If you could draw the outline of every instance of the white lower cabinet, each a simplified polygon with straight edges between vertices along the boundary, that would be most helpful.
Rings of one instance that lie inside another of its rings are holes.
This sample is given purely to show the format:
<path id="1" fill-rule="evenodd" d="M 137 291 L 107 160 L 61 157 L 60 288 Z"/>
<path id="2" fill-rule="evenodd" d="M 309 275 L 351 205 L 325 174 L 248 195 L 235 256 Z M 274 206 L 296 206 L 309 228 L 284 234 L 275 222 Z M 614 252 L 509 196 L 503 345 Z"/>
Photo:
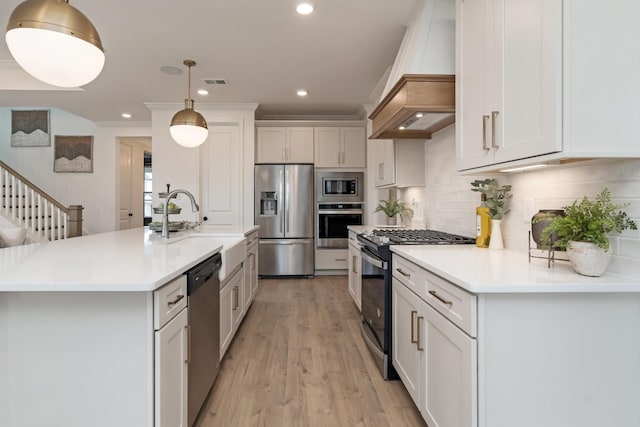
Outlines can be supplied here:
<path id="1" fill-rule="evenodd" d="M 465 318 L 475 314 L 475 310 L 465 310 L 469 304 L 475 304 L 475 297 L 461 290 L 413 264 L 394 255 L 394 264 L 408 266 L 420 274 L 408 274 L 402 269 L 394 268 L 392 284 L 392 342 L 393 364 L 406 388 L 429 427 L 477 427 L 477 339 L 469 335 L 475 328 L 475 319 Z M 463 331 L 451 321 L 450 317 L 465 325 L 470 324 L 469 330 Z"/>
<path id="2" fill-rule="evenodd" d="M 243 294 L 244 273 L 242 268 L 238 268 L 221 286 L 220 295 L 220 359 L 222 359 L 232 340 L 242 319 L 244 313 Z"/>
<path id="3" fill-rule="evenodd" d="M 187 310 L 183 309 L 176 317 L 155 333 L 155 377 L 156 381 L 155 394 L 155 427 L 187 427 L 187 395 L 188 361 L 187 314 Z"/>
<path id="4" fill-rule="evenodd" d="M 361 273 L 362 258 L 361 257 L 360 246 L 356 243 L 352 243 L 351 236 L 351 232 L 350 232 L 349 255 L 348 289 L 350 294 L 359 310 L 361 310 L 361 290 L 362 286 Z"/>
<path id="5" fill-rule="evenodd" d="M 255 231 L 248 236 L 247 237 L 247 254 L 243 265 L 244 275 L 243 297 L 244 307 L 244 313 L 246 313 L 250 306 L 257 291 L 258 276 L 257 272 L 258 270 L 257 266 L 258 258 L 258 231 Z"/>

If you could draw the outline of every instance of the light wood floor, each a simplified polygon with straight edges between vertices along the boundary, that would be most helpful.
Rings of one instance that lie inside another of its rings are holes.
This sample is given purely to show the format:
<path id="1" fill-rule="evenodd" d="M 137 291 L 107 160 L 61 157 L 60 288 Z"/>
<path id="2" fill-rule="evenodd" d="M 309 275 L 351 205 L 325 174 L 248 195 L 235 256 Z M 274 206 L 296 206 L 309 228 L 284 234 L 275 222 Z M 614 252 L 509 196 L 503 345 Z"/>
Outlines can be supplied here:
<path id="1" fill-rule="evenodd" d="M 224 358 L 218 378 L 201 417 L 199 427 L 230 426 L 238 427 L 249 426 L 426 426 L 420 415 L 400 381 L 384 381 L 374 364 L 360 334 L 358 310 L 347 292 L 347 276 L 320 276 L 312 279 L 261 280 L 255 300 Z"/>

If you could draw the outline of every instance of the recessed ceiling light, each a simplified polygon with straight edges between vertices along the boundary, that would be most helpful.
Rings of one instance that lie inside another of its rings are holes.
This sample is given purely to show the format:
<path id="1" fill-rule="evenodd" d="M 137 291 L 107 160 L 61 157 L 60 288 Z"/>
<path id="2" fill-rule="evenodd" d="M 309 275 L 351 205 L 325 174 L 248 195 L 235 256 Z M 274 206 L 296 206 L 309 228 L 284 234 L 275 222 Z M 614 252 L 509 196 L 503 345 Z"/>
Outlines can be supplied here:
<path id="1" fill-rule="evenodd" d="M 406 129 L 405 126 L 401 126 L 397 129 L 401 130 L 405 130 Z"/>
<path id="2" fill-rule="evenodd" d="M 424 117 L 423 116 L 423 113 L 416 113 L 415 117 L 420 118 Z"/>
<path id="3" fill-rule="evenodd" d="M 124 118 L 128 118 L 127 119 L 132 117 L 133 116 L 129 113 L 123 113 L 120 115 Z"/>
<path id="4" fill-rule="evenodd" d="M 200 95 L 204 96 L 209 94 L 209 91 L 205 89 L 200 89 L 196 92 Z"/>
<path id="5" fill-rule="evenodd" d="M 296 7 L 296 11 L 300 14 L 306 15 L 312 13 L 314 9 L 313 5 L 309 3 L 301 3 Z"/>
<path id="6" fill-rule="evenodd" d="M 296 92 L 298 96 L 303 97 L 308 95 L 308 92 L 304 89 L 298 89 L 300 90 L 296 90 L 298 91 Z"/>

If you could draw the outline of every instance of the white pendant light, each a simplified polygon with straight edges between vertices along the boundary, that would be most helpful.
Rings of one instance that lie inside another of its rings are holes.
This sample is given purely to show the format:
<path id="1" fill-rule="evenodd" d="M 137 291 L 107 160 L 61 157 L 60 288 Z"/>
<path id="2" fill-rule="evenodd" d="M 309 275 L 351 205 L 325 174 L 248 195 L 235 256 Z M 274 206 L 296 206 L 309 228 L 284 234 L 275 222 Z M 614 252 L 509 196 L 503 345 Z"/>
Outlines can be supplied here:
<path id="1" fill-rule="evenodd" d="M 206 121 L 202 115 L 193 109 L 194 102 L 190 95 L 191 74 L 190 69 L 197 64 L 192 60 L 183 60 L 184 65 L 188 67 L 188 88 L 187 99 L 185 99 L 185 108 L 174 115 L 171 121 L 170 129 L 170 133 L 175 142 L 185 147 L 196 147 L 202 144 L 208 138 L 208 129 Z"/>
<path id="2" fill-rule="evenodd" d="M 103 69 L 105 57 L 99 34 L 89 19 L 65 0 L 26 0 L 15 8 L 10 16 L 5 37 L 7 45 L 16 62 L 27 72 L 43 82 L 60 87 L 78 87 L 93 81 Z"/>

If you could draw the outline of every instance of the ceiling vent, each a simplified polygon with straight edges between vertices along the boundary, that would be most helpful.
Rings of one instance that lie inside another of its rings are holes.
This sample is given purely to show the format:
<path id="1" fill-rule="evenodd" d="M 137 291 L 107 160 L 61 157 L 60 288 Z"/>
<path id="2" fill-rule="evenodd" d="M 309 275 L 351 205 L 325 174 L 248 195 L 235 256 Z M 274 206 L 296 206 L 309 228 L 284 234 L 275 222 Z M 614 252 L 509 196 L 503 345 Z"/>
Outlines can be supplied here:
<path id="1" fill-rule="evenodd" d="M 226 79 L 222 78 L 213 78 L 209 79 L 203 79 L 204 83 L 208 85 L 227 85 L 227 83 Z"/>

